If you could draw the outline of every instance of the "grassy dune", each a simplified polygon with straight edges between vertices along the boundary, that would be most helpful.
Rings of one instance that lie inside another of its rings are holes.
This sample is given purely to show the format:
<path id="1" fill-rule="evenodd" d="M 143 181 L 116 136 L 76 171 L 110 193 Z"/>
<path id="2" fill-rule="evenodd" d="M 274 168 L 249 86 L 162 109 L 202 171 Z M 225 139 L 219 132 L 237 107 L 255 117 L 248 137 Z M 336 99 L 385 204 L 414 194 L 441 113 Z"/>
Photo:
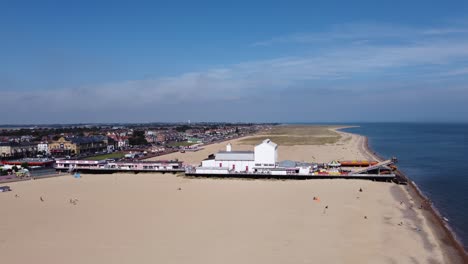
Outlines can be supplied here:
<path id="1" fill-rule="evenodd" d="M 246 145 L 255 145 L 267 138 L 280 145 L 313 145 L 334 144 L 339 140 L 341 136 L 331 129 L 338 128 L 338 126 L 316 126 L 311 125 L 305 126 L 294 125 L 296 126 L 275 126 L 270 130 L 258 135 L 241 140 L 240 143 Z"/>

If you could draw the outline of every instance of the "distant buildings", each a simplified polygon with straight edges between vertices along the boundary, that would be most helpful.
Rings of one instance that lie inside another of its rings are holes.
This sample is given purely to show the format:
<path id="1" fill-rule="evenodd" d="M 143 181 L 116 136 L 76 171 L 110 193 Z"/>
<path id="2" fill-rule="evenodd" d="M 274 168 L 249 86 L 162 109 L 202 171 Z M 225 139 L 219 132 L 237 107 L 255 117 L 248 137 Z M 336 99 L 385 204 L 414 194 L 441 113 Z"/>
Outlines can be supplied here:
<path id="1" fill-rule="evenodd" d="M 16 158 L 35 157 L 38 155 L 69 156 L 106 151 L 110 152 L 119 149 L 126 149 L 130 147 L 130 143 L 140 147 L 149 147 L 149 146 L 173 149 L 174 142 L 188 142 L 194 144 L 217 142 L 249 134 L 265 128 L 261 125 L 209 124 L 195 124 L 191 125 L 181 124 L 155 124 L 146 126 L 77 126 L 37 127 L 26 129 L 21 128 L 13 129 L 0 129 L 0 142 L 4 142 L 0 148 L 0 159 L 9 160 Z"/>
<path id="2" fill-rule="evenodd" d="M 125 136 L 125 134 L 123 133 L 108 133 L 108 137 L 114 141 L 114 146 L 119 149 L 123 149 L 129 147 L 129 137 Z"/>
<path id="3" fill-rule="evenodd" d="M 51 154 L 59 156 L 70 155 L 75 155 L 105 151 L 107 150 L 108 141 L 106 136 L 91 136 L 89 137 L 73 137 L 69 138 L 61 137 L 59 140 L 51 142 L 48 147 Z"/>
<path id="4" fill-rule="evenodd" d="M 50 154 L 48 144 L 48 142 L 41 142 L 37 144 L 37 151 L 40 153 L 45 154 L 47 154 L 45 155 Z"/>
<path id="5" fill-rule="evenodd" d="M 8 142 L 4 143 L 0 143 L 0 157 L 4 158 L 15 157 L 23 157 L 33 155 L 38 152 L 37 151 L 37 144 L 28 142 L 23 142 L 19 143 L 15 142 Z"/>
<path id="6" fill-rule="evenodd" d="M 157 135 L 157 142 L 165 142 L 166 140 L 166 135 L 162 133 L 161 133 Z"/>

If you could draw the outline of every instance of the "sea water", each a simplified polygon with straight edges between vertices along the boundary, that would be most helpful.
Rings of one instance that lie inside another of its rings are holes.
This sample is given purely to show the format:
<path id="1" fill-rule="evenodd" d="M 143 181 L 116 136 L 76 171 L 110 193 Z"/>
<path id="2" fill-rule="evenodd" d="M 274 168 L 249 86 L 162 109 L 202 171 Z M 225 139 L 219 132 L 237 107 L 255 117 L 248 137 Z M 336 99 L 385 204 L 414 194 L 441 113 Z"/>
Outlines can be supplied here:
<path id="1" fill-rule="evenodd" d="M 442 216 L 449 220 L 449 225 L 467 249 L 468 239 L 468 124 L 412 123 L 365 123 L 353 128 L 349 128 L 342 130 L 368 136 L 370 148 L 384 158 L 390 158 L 394 156 L 398 158 L 397 166 L 410 178 L 433 203 Z"/>

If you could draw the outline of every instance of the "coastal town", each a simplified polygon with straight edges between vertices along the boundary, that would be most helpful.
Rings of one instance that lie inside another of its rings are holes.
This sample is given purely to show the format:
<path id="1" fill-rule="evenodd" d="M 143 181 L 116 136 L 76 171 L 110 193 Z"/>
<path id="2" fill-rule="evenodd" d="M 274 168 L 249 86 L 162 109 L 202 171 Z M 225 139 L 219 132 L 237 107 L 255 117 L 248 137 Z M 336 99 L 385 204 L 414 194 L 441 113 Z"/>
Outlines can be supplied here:
<path id="1" fill-rule="evenodd" d="M 328 178 L 367 179 L 405 183 L 405 179 L 396 174 L 396 157 L 389 160 L 333 160 L 325 162 L 301 162 L 297 160 L 278 160 L 278 145 L 270 139 L 265 139 L 257 144 L 252 151 L 236 151 L 228 141 L 268 131 L 272 128 L 272 124 L 249 125 L 241 124 L 168 124 L 156 126 L 85 126 L 58 128 L 43 128 L 39 127 L 3 130 L 1 148 L 0 181 L 10 181 L 55 176 L 57 172 L 79 173 L 148 172 L 181 172 L 188 176 L 254 178 L 299 179 L 319 179 Z M 165 160 L 156 160 L 158 157 L 173 153 L 192 153 L 202 150 L 207 145 L 226 141 L 226 150 L 212 153 L 198 164 L 190 164 L 183 159 Z"/>
<path id="2" fill-rule="evenodd" d="M 74 125 L 57 127 L 49 126 L 34 126 L 26 128 L 6 128 L 0 129 L 0 177 L 10 175 L 13 171 L 22 175 L 21 171 L 28 168 L 32 174 L 40 175 L 51 173 L 50 169 L 54 167 L 57 160 L 133 160 L 146 159 L 174 152 L 197 151 L 205 145 L 249 135 L 267 129 L 271 125 L 214 123 L 192 124 L 185 123 L 177 124 L 131 125 Z"/>

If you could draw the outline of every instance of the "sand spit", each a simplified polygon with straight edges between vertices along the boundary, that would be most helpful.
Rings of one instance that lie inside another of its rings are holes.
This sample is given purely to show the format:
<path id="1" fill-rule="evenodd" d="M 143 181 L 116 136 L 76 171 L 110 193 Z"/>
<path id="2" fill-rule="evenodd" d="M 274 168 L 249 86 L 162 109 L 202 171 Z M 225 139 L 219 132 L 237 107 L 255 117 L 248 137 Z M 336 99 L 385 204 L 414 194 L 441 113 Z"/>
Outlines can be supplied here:
<path id="1" fill-rule="evenodd" d="M 332 129 L 342 136 L 335 144 L 309 145 L 278 145 L 278 160 L 290 160 L 310 162 L 329 162 L 334 159 L 345 160 L 377 160 L 377 157 L 366 151 L 367 139 L 362 136 L 336 130 L 343 127 L 337 127 Z M 233 150 L 253 150 L 254 145 L 261 142 L 261 139 L 251 144 L 244 144 L 242 140 L 256 137 L 254 136 L 244 137 L 224 142 L 204 146 L 202 150 L 195 152 L 189 152 L 183 153 L 177 152 L 166 155 L 155 157 L 148 160 L 177 159 L 184 161 L 184 163 L 194 165 L 200 165 L 201 161 L 209 155 L 225 149 L 228 142 L 232 144 Z"/>

